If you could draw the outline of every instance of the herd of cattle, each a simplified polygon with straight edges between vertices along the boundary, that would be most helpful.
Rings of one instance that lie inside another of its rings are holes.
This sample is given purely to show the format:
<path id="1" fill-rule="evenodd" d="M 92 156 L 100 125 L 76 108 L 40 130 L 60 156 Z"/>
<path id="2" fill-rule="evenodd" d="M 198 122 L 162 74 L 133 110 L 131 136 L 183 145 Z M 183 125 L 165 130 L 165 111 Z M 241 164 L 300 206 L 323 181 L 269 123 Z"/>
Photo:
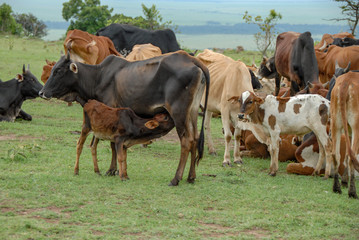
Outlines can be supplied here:
<path id="1" fill-rule="evenodd" d="M 341 194 L 341 186 L 347 186 L 349 181 L 349 197 L 357 198 L 354 178 L 359 171 L 359 163 L 357 157 L 359 153 L 359 110 L 359 97 L 356 93 L 359 89 L 359 42 L 350 33 L 326 34 L 316 46 L 310 33 L 285 32 L 278 35 L 274 57 L 264 58 L 259 68 L 254 64 L 250 66 L 221 54 L 207 49 L 195 56 L 180 49 L 174 33 L 170 30 L 147 31 L 127 25 L 113 24 L 99 30 L 96 35 L 78 30 L 69 31 L 63 45 L 66 53 L 56 62 L 46 61 L 41 78 L 45 85 L 40 84 L 32 73 L 23 66 L 23 72 L 10 81 L 0 83 L 0 121 L 13 121 L 17 118 L 31 120 L 31 116 L 20 109 L 23 101 L 39 96 L 45 99 L 55 98 L 70 102 L 76 101 L 82 105 L 84 115 L 81 135 L 78 141 L 75 174 L 79 173 L 79 160 L 87 135 L 93 131 L 91 146 L 95 172 L 99 173 L 96 148 L 99 140 L 109 140 L 111 144 L 112 160 L 107 175 L 114 175 L 118 172 L 122 180 L 128 179 L 126 158 L 127 148 L 135 144 L 144 144 L 167 133 L 175 127 L 180 141 L 181 149 L 179 165 L 170 185 L 176 186 L 182 178 L 187 159 L 191 155 L 191 161 L 187 182 L 194 182 L 196 176 L 195 167 L 203 156 L 205 131 L 210 154 L 216 154 L 210 130 L 210 121 L 213 114 L 221 116 L 225 145 L 223 165 L 231 165 L 230 142 L 234 136 L 234 163 L 242 163 L 243 156 L 266 158 L 271 158 L 269 175 L 276 176 L 279 161 L 294 160 L 298 162 L 288 164 L 286 172 L 305 175 L 324 174 L 325 178 L 334 177 L 333 191 Z M 203 110 L 202 126 L 199 134 L 197 128 L 199 109 Z"/>

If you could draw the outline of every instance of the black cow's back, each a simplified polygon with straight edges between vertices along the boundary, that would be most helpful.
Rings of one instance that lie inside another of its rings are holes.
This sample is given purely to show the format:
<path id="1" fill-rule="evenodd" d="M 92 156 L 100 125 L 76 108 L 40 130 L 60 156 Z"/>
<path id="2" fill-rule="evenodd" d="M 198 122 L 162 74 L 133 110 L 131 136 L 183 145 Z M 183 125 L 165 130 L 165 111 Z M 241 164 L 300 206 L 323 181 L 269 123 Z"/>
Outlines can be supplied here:
<path id="1" fill-rule="evenodd" d="M 116 47 L 117 51 L 121 52 L 126 51 L 131 51 L 134 45 L 139 44 L 143 44 L 150 43 L 155 46 L 159 47 L 163 53 L 174 52 L 180 49 L 173 31 L 169 29 L 160 30 L 156 30 L 152 31 L 125 24 L 112 24 L 99 30 L 96 34 L 98 36 L 105 36 L 111 39 Z"/>

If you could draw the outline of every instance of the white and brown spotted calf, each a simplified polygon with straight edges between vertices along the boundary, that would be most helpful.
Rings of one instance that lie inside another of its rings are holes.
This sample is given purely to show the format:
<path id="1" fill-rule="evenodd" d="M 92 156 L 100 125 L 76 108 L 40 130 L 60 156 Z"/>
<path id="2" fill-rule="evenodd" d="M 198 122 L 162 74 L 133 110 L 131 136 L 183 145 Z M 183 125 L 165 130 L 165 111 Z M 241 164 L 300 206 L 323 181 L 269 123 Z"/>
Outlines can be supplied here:
<path id="1" fill-rule="evenodd" d="M 76 176 L 79 171 L 79 160 L 87 135 L 92 131 L 94 134 L 94 141 L 91 145 L 91 150 L 94 166 L 94 171 L 99 174 L 99 170 L 97 162 L 97 145 L 99 140 L 107 140 L 111 141 L 112 151 L 112 158 L 117 157 L 119 165 L 119 175 L 123 181 L 124 180 L 128 179 L 127 170 L 127 164 L 126 160 L 127 156 L 127 148 L 133 145 L 144 143 L 152 139 L 160 137 L 166 134 L 174 127 L 174 123 L 168 114 L 163 113 L 157 114 L 152 118 L 142 118 L 138 116 L 129 108 L 112 108 L 96 100 L 90 100 L 83 106 L 84 116 L 81 135 L 77 144 L 77 154 L 74 172 Z"/>
<path id="2" fill-rule="evenodd" d="M 270 175 L 275 176 L 278 169 L 278 157 L 280 138 L 280 134 L 290 134 L 303 135 L 313 130 L 319 141 L 320 151 L 320 159 L 324 160 L 324 151 L 328 163 L 326 170 L 326 176 L 329 176 L 331 157 L 331 141 L 326 131 L 326 127 L 329 120 L 330 102 L 322 96 L 312 94 L 304 95 L 300 95 L 288 98 L 282 98 L 269 95 L 264 99 L 257 96 L 253 92 L 245 91 L 239 99 L 240 105 L 240 112 L 238 116 L 239 120 L 243 121 L 245 128 L 252 131 L 258 140 L 268 146 L 271 157 Z"/>

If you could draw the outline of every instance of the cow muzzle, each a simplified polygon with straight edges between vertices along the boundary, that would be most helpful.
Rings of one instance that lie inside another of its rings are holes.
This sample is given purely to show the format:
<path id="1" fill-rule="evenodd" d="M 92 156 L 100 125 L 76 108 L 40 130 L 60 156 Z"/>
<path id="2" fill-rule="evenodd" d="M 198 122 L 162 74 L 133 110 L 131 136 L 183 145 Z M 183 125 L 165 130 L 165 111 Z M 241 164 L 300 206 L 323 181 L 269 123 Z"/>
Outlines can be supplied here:
<path id="1" fill-rule="evenodd" d="M 44 99 L 48 100 L 51 98 L 49 97 L 45 96 L 45 94 L 41 89 L 39 92 L 39 96 Z"/>
<path id="2" fill-rule="evenodd" d="M 248 122 L 248 119 L 246 118 L 244 113 L 239 113 L 238 115 L 238 119 L 243 122 Z"/>

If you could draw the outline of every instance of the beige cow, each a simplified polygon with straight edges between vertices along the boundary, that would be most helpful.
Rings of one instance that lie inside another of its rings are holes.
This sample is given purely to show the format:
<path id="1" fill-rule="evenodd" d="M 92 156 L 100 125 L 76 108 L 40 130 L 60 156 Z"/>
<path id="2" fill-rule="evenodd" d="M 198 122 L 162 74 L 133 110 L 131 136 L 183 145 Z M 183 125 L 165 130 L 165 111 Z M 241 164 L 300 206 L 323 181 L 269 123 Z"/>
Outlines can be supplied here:
<path id="1" fill-rule="evenodd" d="M 208 68 L 210 73 L 211 83 L 209 91 L 208 104 L 205 120 L 205 124 L 208 146 L 210 154 L 216 154 L 213 144 L 212 137 L 210 131 L 210 121 L 213 113 L 221 114 L 222 123 L 224 131 L 225 143 L 225 151 L 224 155 L 223 166 L 231 165 L 230 156 L 230 144 L 232 137 L 231 126 L 236 126 L 234 133 L 234 138 L 235 142 L 234 147 L 234 163 L 242 163 L 239 147 L 240 143 L 240 134 L 241 130 L 237 126 L 238 121 L 239 103 L 233 104 L 229 99 L 234 96 L 239 96 L 245 91 L 253 91 L 251 83 L 251 77 L 249 71 L 244 63 L 239 60 L 236 61 L 219 53 L 206 49 L 203 53 L 198 54 L 197 58 L 203 62 Z M 204 103 L 204 97 L 201 102 Z"/>

